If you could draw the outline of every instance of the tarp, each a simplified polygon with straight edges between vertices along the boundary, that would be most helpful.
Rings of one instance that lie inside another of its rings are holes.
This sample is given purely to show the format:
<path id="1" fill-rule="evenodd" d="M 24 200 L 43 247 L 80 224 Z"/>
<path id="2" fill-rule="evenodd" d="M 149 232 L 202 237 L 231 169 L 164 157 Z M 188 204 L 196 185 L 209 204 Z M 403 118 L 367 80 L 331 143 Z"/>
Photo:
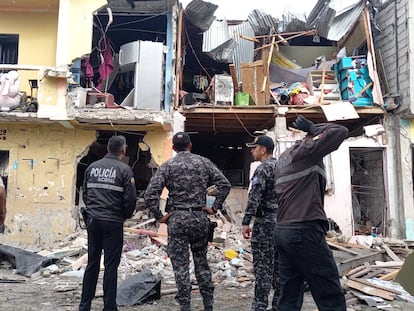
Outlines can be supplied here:
<path id="1" fill-rule="evenodd" d="M 296 82 L 305 82 L 307 78 L 309 71 L 312 68 L 301 68 L 297 69 L 285 68 L 280 67 L 272 63 L 271 62 L 269 69 L 270 77 L 270 81 L 274 83 L 278 83 L 283 82 L 287 83 L 289 85 Z"/>
<path id="2" fill-rule="evenodd" d="M 19 274 L 29 277 L 34 273 L 40 270 L 40 268 L 48 266 L 57 262 L 59 260 L 56 258 L 46 257 L 42 256 L 30 251 L 9 246 L 4 245 L 0 245 L 0 258 L 5 257 L 5 259 L 9 261 L 17 272 Z"/>
<path id="3" fill-rule="evenodd" d="M 160 299 L 161 295 L 161 281 L 152 274 L 150 270 L 144 270 L 139 273 L 131 276 L 127 279 L 118 287 L 117 292 L 117 305 L 122 306 L 131 306 L 144 303 L 153 300 Z"/>

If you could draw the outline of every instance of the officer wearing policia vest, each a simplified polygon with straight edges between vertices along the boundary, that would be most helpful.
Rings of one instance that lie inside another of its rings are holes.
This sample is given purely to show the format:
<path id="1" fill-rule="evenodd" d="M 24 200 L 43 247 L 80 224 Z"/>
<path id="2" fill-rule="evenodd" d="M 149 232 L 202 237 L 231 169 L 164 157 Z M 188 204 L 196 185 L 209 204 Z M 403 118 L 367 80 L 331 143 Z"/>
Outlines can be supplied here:
<path id="1" fill-rule="evenodd" d="M 300 311 L 303 301 L 304 280 L 306 280 L 319 311 L 346 311 L 345 299 L 339 279 L 337 267 L 332 253 L 325 239 L 325 235 L 328 228 L 328 220 L 324 210 L 324 200 L 326 181 L 326 175 L 323 161 L 323 157 L 338 149 L 349 133 L 347 128 L 338 124 L 330 123 L 315 124 L 311 121 L 300 115 L 292 125 L 296 128 L 307 133 L 306 137 L 283 152 L 278 159 L 275 172 L 275 187 L 278 198 L 278 213 L 276 229 L 276 239 L 279 255 L 280 295 L 277 308 L 278 311 Z"/>
<path id="2" fill-rule="evenodd" d="M 251 181 L 251 187 L 249 192 L 247 205 L 242 223 L 242 232 L 245 239 L 251 239 L 251 244 L 253 256 L 253 264 L 255 276 L 255 285 L 254 296 L 251 308 L 252 311 L 267 311 L 268 299 L 271 287 L 275 288 L 272 303 L 272 310 L 276 310 L 276 306 L 278 298 L 278 266 L 276 242 L 274 236 L 277 213 L 277 198 L 274 186 L 274 173 L 277 161 L 273 156 L 274 144 L 272 138 L 262 135 L 255 138 L 253 142 L 245 144 L 251 149 L 252 155 L 255 161 L 259 161 L 262 163 L 256 168 Z M 253 229 L 248 226 L 254 217 Z"/>
<path id="3" fill-rule="evenodd" d="M 208 159 L 190 152 L 192 146 L 189 134 L 180 131 L 173 136 L 173 149 L 177 152 L 176 156 L 162 164 L 151 179 L 144 196 L 146 206 L 160 223 L 168 222 L 168 253 L 173 267 L 178 293 L 175 299 L 179 302 L 181 311 L 191 311 L 191 288 L 189 268 L 189 247 L 192 252 L 195 269 L 195 274 L 203 301 L 204 311 L 213 311 L 213 295 L 214 287 L 207 257 L 209 222 L 207 214 L 215 214 L 222 205 L 230 190 L 231 184 L 219 169 Z M 168 207 L 169 213 L 163 216 L 159 208 L 160 194 L 165 186 L 168 190 Z M 207 188 L 212 185 L 216 185 L 218 191 L 212 208 L 206 207 Z"/>
<path id="4" fill-rule="evenodd" d="M 88 263 L 84 274 L 81 299 L 79 311 L 89 311 L 95 294 L 100 267 L 101 254 L 104 250 L 104 275 L 103 279 L 104 301 L 104 311 L 117 311 L 116 297 L 117 289 L 117 271 L 120 261 L 123 244 L 123 222 L 132 216 L 136 205 L 136 189 L 132 170 L 128 165 L 121 161 L 126 152 L 127 147 L 125 137 L 121 136 L 114 136 L 109 139 L 107 147 L 108 153 L 104 158 L 93 163 L 86 169 L 83 188 L 83 198 L 86 205 L 86 217 L 85 222 L 87 226 L 88 240 Z"/>

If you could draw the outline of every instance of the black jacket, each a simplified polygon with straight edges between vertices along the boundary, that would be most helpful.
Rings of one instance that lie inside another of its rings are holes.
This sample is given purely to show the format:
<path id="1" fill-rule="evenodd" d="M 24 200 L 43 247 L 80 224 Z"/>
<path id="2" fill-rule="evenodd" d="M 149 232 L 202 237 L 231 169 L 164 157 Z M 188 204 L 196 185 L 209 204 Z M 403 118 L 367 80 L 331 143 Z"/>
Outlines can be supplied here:
<path id="1" fill-rule="evenodd" d="M 135 209 L 136 203 L 136 189 L 132 171 L 130 167 L 124 163 L 115 155 L 111 154 L 107 154 L 104 158 L 90 164 L 85 173 L 83 188 L 83 198 L 87 208 L 88 215 L 95 219 L 119 222 L 124 222 L 124 220 L 131 217 Z"/>
<path id="2" fill-rule="evenodd" d="M 276 177 L 275 188 L 277 193 L 278 203 L 278 224 L 286 224 L 310 221 L 320 221 L 327 222 L 327 218 L 324 210 L 324 196 L 326 181 L 324 166 L 323 161 L 323 157 L 336 150 L 348 135 L 348 131 L 345 127 L 335 124 L 315 124 L 313 138 L 306 140 L 297 142 L 291 147 L 281 154 L 276 165 Z"/>

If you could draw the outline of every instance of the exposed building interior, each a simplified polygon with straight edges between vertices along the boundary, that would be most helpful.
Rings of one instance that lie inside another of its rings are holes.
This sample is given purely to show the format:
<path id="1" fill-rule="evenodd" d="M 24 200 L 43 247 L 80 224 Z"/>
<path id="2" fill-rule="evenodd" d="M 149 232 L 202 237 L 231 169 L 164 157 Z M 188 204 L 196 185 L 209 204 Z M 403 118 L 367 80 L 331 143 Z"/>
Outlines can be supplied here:
<path id="1" fill-rule="evenodd" d="M 252 160 L 250 150 L 246 148 L 245 143 L 252 140 L 248 135 L 234 134 L 213 135 L 204 133 L 199 133 L 197 134 L 192 134 L 191 137 L 193 145 L 193 152 L 208 158 L 213 161 L 229 180 L 233 186 L 247 187 L 249 183 L 249 175 L 248 175 L 250 164 Z"/>
<path id="2" fill-rule="evenodd" d="M 77 165 L 76 188 L 76 192 L 75 205 L 79 205 L 79 201 L 81 200 L 81 190 L 84 178 L 85 171 L 89 164 L 102 158 L 107 154 L 107 145 L 109 138 L 115 135 L 123 135 L 126 139 L 128 145 L 125 157 L 123 157 L 122 161 L 129 165 L 133 169 L 138 197 L 142 197 L 143 193 L 145 190 L 152 175 L 152 169 L 156 169 L 156 165 L 151 163 L 151 154 L 150 149 L 143 139 L 145 133 L 141 132 L 123 131 L 124 132 L 104 131 L 97 131 L 97 139 L 89 148 L 86 155 L 81 158 Z"/>
<path id="3" fill-rule="evenodd" d="M 0 176 L 2 179 L 6 189 L 7 189 L 8 171 L 7 172 L 9 165 L 9 151 L 4 150 L 0 150 Z"/>
<path id="4" fill-rule="evenodd" d="M 355 234 L 381 234 L 386 235 L 387 203 L 385 197 L 384 170 L 383 169 L 383 155 L 384 151 L 380 149 L 368 148 L 356 148 L 350 150 L 351 168 L 351 178 L 352 200 Z"/>
<path id="5" fill-rule="evenodd" d="M 108 93 L 113 96 L 95 94 L 96 98 L 89 91 L 86 104 L 92 105 L 104 99 L 107 107 L 118 105 L 139 109 L 143 108 L 148 109 L 159 110 L 164 107 L 165 60 L 167 52 L 165 48 L 167 44 L 167 11 L 159 11 L 145 13 L 134 10 L 125 2 L 123 6 L 110 8 L 106 6 L 95 12 L 93 19 L 93 35 L 92 48 L 89 57 L 74 60 L 71 71 L 75 72 L 76 82 L 85 88 L 96 88 L 98 92 Z"/>

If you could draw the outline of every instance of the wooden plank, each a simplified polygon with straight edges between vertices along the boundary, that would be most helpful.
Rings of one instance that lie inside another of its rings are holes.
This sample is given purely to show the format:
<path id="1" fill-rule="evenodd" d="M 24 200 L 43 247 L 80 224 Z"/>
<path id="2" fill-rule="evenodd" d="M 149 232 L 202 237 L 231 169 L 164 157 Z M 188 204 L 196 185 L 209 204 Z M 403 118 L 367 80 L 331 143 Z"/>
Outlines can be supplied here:
<path id="1" fill-rule="evenodd" d="M 343 247 L 333 242 L 329 241 L 327 241 L 327 244 L 330 246 L 343 251 L 354 255 L 361 255 L 360 253 L 349 249 L 345 247 Z"/>
<path id="2" fill-rule="evenodd" d="M 351 278 L 351 280 L 358 282 L 362 284 L 370 286 L 380 290 L 386 291 L 388 292 L 396 295 L 401 294 L 401 292 L 397 290 L 382 286 L 381 285 L 372 283 L 364 279 L 361 279 Z"/>
<path id="3" fill-rule="evenodd" d="M 403 262 L 388 261 L 388 262 L 379 261 L 375 261 L 375 265 L 373 265 L 373 267 L 390 268 L 399 268 L 403 266 Z"/>
<path id="4" fill-rule="evenodd" d="M 253 100 L 257 106 L 263 106 L 267 104 L 266 97 L 267 99 L 267 93 L 261 92 L 260 88 L 265 76 L 265 70 L 263 60 L 259 60 L 252 63 L 241 63 L 241 75 L 243 87 L 243 92 L 249 93 Z"/>
<path id="5" fill-rule="evenodd" d="M 398 274 L 400 270 L 401 269 L 397 269 L 394 271 L 384 275 L 379 278 L 380 280 L 391 281 L 389 280 L 394 280 Z"/>
<path id="6" fill-rule="evenodd" d="M 239 87 L 237 75 L 236 71 L 235 66 L 234 64 L 229 64 L 229 68 L 230 72 L 232 78 L 234 91 L 235 93 L 239 91 Z"/>
<path id="7" fill-rule="evenodd" d="M 365 259 L 363 262 L 368 261 L 366 260 L 368 257 L 368 259 L 374 255 L 380 253 L 368 253 L 370 254 L 361 255 L 356 258 L 345 259 L 340 262 L 341 263 L 346 263 L 354 261 L 356 259 Z M 382 258 L 382 254 L 381 252 L 381 256 Z M 367 260 L 369 261 L 371 260 Z"/>
<path id="8" fill-rule="evenodd" d="M 241 34 L 240 37 L 241 38 L 252 42 L 259 43 L 260 41 L 254 37 L 251 37 L 244 35 Z"/>
<path id="9" fill-rule="evenodd" d="M 166 234 L 153 231 L 144 229 L 137 229 L 126 227 L 124 227 L 124 231 L 132 233 L 135 233 L 139 235 L 146 235 L 152 237 L 164 237 L 168 236 Z"/>
<path id="10" fill-rule="evenodd" d="M 376 277 L 379 275 L 383 275 L 384 274 L 384 270 L 382 269 L 375 269 L 373 270 L 372 270 L 364 276 L 364 279 L 368 279 Z"/>
<path id="11" fill-rule="evenodd" d="M 168 245 L 168 241 L 164 238 L 158 237 L 149 237 L 153 240 L 159 243 L 164 246 L 167 246 Z"/>
<path id="12" fill-rule="evenodd" d="M 364 265 L 362 265 L 357 267 L 353 269 L 352 269 L 345 274 L 347 277 L 352 276 L 352 275 L 361 271 L 367 268 L 366 267 L 365 265 Z"/>
<path id="13" fill-rule="evenodd" d="M 382 246 L 388 255 L 389 256 L 395 261 L 397 262 L 401 262 L 402 260 L 392 251 L 388 245 L 384 244 Z"/>
<path id="14" fill-rule="evenodd" d="M 274 37 L 273 35 L 272 40 L 269 53 L 267 57 L 266 65 L 265 70 L 265 74 L 261 90 L 261 92 L 265 92 L 268 86 L 269 70 L 270 65 L 273 54 L 274 47 L 275 41 L 275 35 Z"/>
<path id="15" fill-rule="evenodd" d="M 365 275 L 371 271 L 371 268 L 370 267 L 366 267 L 366 268 L 352 275 L 353 278 L 357 278 L 361 277 Z"/>
<path id="16" fill-rule="evenodd" d="M 361 265 L 365 262 L 371 262 L 377 260 L 382 260 L 384 255 L 380 252 L 374 252 L 376 253 L 371 253 L 364 255 L 354 257 L 349 259 L 345 259 L 339 262 L 338 267 L 339 274 L 342 276 L 350 270 Z"/>
<path id="17" fill-rule="evenodd" d="M 369 286 L 353 280 L 348 280 L 347 285 L 349 287 L 360 291 L 366 294 L 380 297 L 386 300 L 393 301 L 396 295 L 387 291 L 381 290 L 371 286 Z"/>
<path id="18" fill-rule="evenodd" d="M 324 62 L 323 66 L 322 75 L 322 79 L 320 87 L 320 97 L 319 102 L 322 103 L 323 103 L 324 95 L 325 80 L 326 66 L 326 62 Z"/>

